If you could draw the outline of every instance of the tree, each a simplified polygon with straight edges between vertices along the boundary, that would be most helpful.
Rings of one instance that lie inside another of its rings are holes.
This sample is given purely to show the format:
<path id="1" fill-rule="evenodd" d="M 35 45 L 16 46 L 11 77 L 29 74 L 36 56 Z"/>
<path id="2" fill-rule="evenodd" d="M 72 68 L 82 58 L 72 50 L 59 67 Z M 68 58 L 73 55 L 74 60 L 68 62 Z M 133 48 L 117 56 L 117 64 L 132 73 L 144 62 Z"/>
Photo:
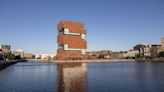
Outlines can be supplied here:
<path id="1" fill-rule="evenodd" d="M 144 55 L 140 53 L 138 54 L 137 55 L 136 53 L 135 58 L 144 58 Z"/>
<path id="2" fill-rule="evenodd" d="M 160 57 L 164 58 L 164 51 L 163 51 L 159 53 L 159 57 Z"/>
<path id="3" fill-rule="evenodd" d="M 104 58 L 104 55 L 99 55 L 98 57 L 99 59 Z"/>

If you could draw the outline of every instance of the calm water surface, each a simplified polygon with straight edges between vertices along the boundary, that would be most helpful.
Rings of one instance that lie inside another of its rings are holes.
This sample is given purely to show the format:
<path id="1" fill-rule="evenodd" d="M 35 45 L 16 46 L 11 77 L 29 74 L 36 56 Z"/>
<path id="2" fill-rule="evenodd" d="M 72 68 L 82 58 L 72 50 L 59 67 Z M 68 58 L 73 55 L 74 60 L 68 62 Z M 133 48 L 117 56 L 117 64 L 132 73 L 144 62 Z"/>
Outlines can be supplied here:
<path id="1" fill-rule="evenodd" d="M 91 63 L 85 64 L 87 63 L 67 64 L 57 64 L 47 63 L 27 62 L 18 63 L 0 71 L 0 92 L 164 92 L 164 63 L 160 63 L 138 62 L 126 62 L 106 63 Z"/>

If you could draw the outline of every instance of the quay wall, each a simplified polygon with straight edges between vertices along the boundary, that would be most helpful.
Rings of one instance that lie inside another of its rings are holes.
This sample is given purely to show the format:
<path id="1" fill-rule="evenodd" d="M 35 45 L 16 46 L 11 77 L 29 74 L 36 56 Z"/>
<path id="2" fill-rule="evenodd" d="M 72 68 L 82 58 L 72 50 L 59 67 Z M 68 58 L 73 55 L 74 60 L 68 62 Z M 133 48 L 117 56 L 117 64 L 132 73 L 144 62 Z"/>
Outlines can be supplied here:
<path id="1" fill-rule="evenodd" d="M 15 61 L 13 62 L 0 62 L 0 70 L 1 70 L 13 64 L 18 63 Z"/>
<path id="2" fill-rule="evenodd" d="M 9 66 L 19 62 L 25 62 L 27 60 L 14 60 L 12 61 L 5 61 L 7 62 L 1 61 L 0 64 L 0 70 L 1 70 Z"/>
<path id="3" fill-rule="evenodd" d="M 55 63 L 64 62 L 68 63 L 66 62 L 76 62 L 74 63 L 82 62 L 86 63 L 95 62 L 132 62 L 136 60 L 132 59 L 101 59 L 87 60 L 53 60 L 39 59 L 28 59 L 28 61 L 32 61 L 41 62 L 50 62 Z"/>

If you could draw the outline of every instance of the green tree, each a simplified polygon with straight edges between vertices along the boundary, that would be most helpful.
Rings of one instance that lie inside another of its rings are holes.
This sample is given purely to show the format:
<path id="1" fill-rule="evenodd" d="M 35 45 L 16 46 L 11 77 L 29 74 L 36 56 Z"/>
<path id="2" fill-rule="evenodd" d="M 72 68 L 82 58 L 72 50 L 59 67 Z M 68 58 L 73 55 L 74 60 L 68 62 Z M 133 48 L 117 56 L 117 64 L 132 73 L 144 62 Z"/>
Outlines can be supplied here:
<path id="1" fill-rule="evenodd" d="M 144 58 L 144 55 L 140 53 L 138 54 L 137 55 L 136 53 L 135 58 Z"/>
<path id="2" fill-rule="evenodd" d="M 159 57 L 160 57 L 164 58 L 164 51 L 159 53 Z"/>
<path id="3" fill-rule="evenodd" d="M 5 53 L 5 58 L 9 60 L 14 60 L 15 59 L 15 55 L 11 53 Z"/>

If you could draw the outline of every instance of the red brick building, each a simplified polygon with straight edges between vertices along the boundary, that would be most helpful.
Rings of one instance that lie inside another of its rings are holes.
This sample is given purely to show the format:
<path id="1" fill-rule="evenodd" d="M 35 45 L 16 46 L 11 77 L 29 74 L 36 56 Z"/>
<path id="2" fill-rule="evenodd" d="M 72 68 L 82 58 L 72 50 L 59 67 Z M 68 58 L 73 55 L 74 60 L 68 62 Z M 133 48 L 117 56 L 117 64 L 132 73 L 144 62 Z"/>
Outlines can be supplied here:
<path id="1" fill-rule="evenodd" d="M 87 32 L 84 28 L 84 24 L 81 22 L 77 22 L 65 21 L 61 21 L 58 25 L 58 31 L 57 44 L 58 42 L 57 57 L 58 59 L 67 60 L 74 60 L 85 59 L 87 57 L 86 54 L 87 45 L 86 36 L 86 32 Z"/>

